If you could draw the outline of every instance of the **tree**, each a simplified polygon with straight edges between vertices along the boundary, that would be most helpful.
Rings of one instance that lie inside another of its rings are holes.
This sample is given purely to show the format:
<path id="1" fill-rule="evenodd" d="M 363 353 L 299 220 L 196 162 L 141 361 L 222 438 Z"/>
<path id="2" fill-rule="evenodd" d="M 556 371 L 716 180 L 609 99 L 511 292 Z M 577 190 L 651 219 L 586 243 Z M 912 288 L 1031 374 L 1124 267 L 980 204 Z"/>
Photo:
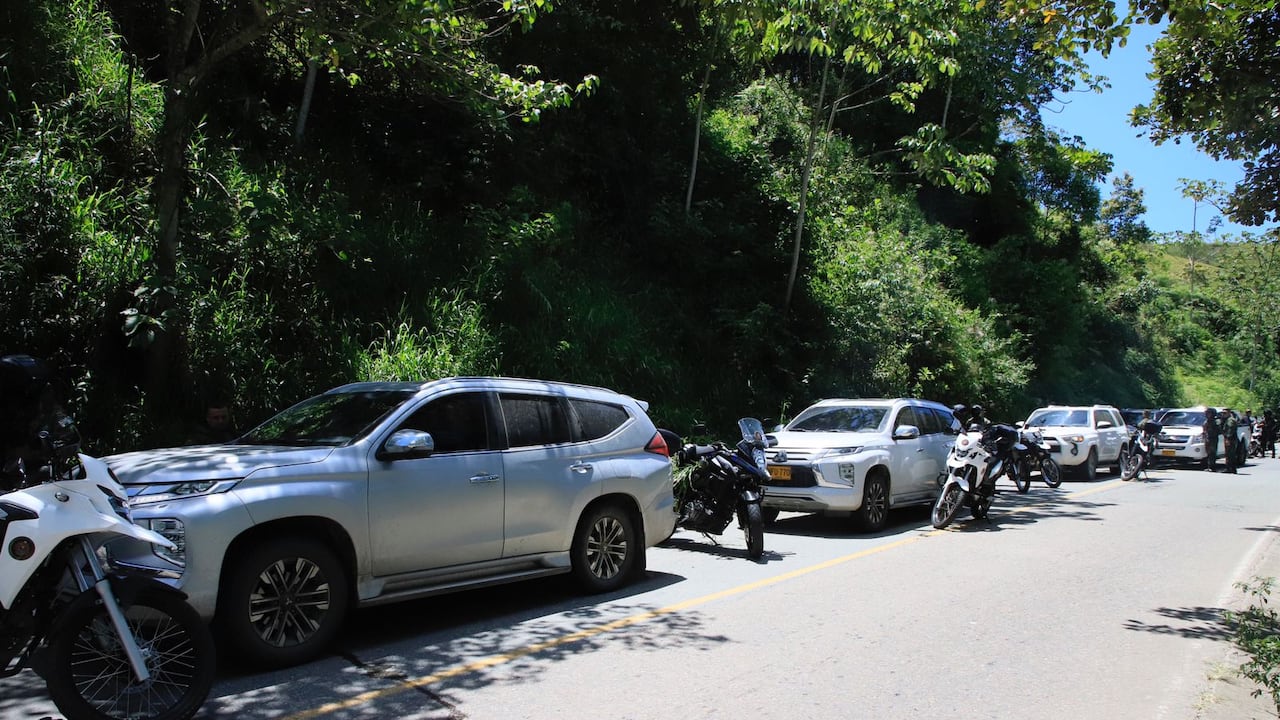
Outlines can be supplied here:
<path id="1" fill-rule="evenodd" d="M 1130 122 L 1147 130 L 1156 144 L 1188 137 L 1197 147 L 1216 158 L 1243 162 L 1246 177 L 1232 190 L 1226 210 L 1232 220 L 1248 226 L 1280 221 L 1280 147 L 1275 143 L 1280 134 L 1280 48 L 1280 16 L 1272 0 L 1234 0 L 1224 3 L 1206 3 L 1190 0 L 1145 3 L 1139 7 L 1150 21 L 1159 22 L 1167 10 L 1169 24 L 1163 36 L 1153 44 L 1152 57 L 1156 87 L 1152 103 L 1134 108 Z"/>
<path id="2" fill-rule="evenodd" d="M 1101 221 L 1105 227 L 1107 235 L 1120 245 L 1135 245 L 1150 242 L 1153 236 L 1151 231 L 1142 219 L 1146 211 L 1143 189 L 1135 187 L 1133 177 L 1127 172 L 1113 179 L 1113 190 L 1111 195 L 1101 206 Z"/>
<path id="3" fill-rule="evenodd" d="M 201 0 L 164 0 L 164 50 L 161 57 L 164 97 L 163 125 L 156 142 L 158 169 L 153 188 L 157 231 L 154 280 L 137 294 L 151 302 L 130 312 L 126 329 L 138 343 L 153 344 L 149 372 L 154 397 L 168 391 L 173 336 L 165 324 L 177 302 L 171 289 L 178 270 L 187 152 L 200 109 L 200 92 L 209 78 L 226 62 L 252 45 L 283 36 L 306 39 L 308 57 L 321 58 L 333 71 L 344 72 L 349 82 L 359 82 L 362 66 L 400 67 L 431 76 L 442 92 L 454 94 L 470 104 L 534 121 L 542 110 L 568 104 L 576 93 L 592 89 L 596 79 L 587 76 L 576 87 L 537 79 L 537 68 L 524 67 L 519 78 L 507 73 L 484 57 L 484 43 L 514 27 L 527 28 L 551 5 L 547 0 L 493 0 L 471 4 L 449 0 L 360 0 L 319 5 L 301 0 L 234 0 L 214 3 Z"/>

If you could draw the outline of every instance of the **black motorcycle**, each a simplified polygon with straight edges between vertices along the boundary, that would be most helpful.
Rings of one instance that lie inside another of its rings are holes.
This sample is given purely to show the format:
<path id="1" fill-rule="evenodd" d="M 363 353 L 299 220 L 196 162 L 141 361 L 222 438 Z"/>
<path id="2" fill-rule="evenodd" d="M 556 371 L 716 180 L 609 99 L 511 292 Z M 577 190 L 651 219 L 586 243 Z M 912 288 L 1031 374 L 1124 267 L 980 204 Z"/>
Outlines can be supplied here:
<path id="1" fill-rule="evenodd" d="M 1002 474 L 1010 473 L 1016 485 L 1021 485 L 1019 469 L 1014 461 L 1014 453 L 1026 453 L 1016 428 L 999 424 L 986 427 L 974 423 L 969 430 L 958 435 L 947 460 L 947 473 L 931 513 L 932 525 L 938 529 L 946 528 L 955 518 L 962 506 L 969 505 L 974 519 L 986 518 L 996 492 L 996 481 Z"/>
<path id="2" fill-rule="evenodd" d="M 764 552 L 764 527 L 761 483 L 768 478 L 764 449 L 777 443 L 775 438 L 765 435 L 761 421 L 745 417 L 738 422 L 743 438 L 733 447 L 719 442 L 708 445 L 684 444 L 676 455 L 678 468 L 690 468 L 688 472 L 678 473 L 674 486 L 675 508 L 678 515 L 677 526 L 708 535 L 721 535 L 735 517 L 744 533 L 749 557 L 757 560 Z"/>
<path id="3" fill-rule="evenodd" d="M 1022 449 L 1016 451 L 1015 461 L 1019 471 L 1017 474 L 1021 480 L 1014 480 L 1020 494 L 1029 491 L 1032 471 L 1038 469 L 1045 484 L 1051 488 L 1058 488 L 1062 481 L 1061 467 L 1053 457 L 1049 449 L 1049 444 L 1039 430 L 1031 430 L 1023 428 L 1019 430 Z"/>

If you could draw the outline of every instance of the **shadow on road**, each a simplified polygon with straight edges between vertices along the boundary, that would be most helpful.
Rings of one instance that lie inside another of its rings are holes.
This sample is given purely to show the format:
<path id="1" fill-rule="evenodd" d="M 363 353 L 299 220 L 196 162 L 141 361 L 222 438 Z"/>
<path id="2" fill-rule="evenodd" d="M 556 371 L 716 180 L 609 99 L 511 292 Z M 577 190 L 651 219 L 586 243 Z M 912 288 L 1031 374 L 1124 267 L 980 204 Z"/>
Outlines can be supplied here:
<path id="1" fill-rule="evenodd" d="M 1221 608 L 1203 607 L 1189 608 L 1157 608 L 1154 613 L 1169 619 L 1170 623 L 1150 623 L 1140 620 L 1133 619 L 1126 621 L 1124 627 L 1129 630 L 1182 637 L 1192 639 L 1227 640 L 1234 638 L 1230 624 L 1225 619 L 1225 610 Z"/>

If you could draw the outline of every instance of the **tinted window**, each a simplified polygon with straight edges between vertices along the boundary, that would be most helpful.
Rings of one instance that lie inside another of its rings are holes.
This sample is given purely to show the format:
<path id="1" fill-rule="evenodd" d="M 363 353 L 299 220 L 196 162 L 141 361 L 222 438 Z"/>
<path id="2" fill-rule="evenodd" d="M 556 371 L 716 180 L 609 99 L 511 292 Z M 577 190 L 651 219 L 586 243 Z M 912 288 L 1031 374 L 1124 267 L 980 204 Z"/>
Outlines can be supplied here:
<path id="1" fill-rule="evenodd" d="M 1104 422 L 1111 423 L 1114 427 L 1116 423 L 1108 411 L 1102 410 L 1095 410 L 1093 414 L 1094 418 L 1094 426 L 1095 428 L 1100 424 Z"/>
<path id="2" fill-rule="evenodd" d="M 485 397 L 483 393 L 461 393 L 434 399 L 413 413 L 398 429 L 413 429 L 430 433 L 434 441 L 435 453 L 442 453 L 485 450 L 493 447 L 489 440 L 485 406 Z"/>
<path id="3" fill-rule="evenodd" d="M 920 424 L 917 419 L 912 407 L 908 406 L 901 409 L 897 416 L 894 427 L 896 429 L 905 425 L 911 425 L 920 428 Z"/>
<path id="4" fill-rule="evenodd" d="M 367 433 L 392 410 L 411 397 L 415 392 L 401 389 L 357 392 L 328 393 L 308 399 L 280 413 L 248 433 L 239 440 L 239 444 L 276 445 L 343 445 Z"/>
<path id="5" fill-rule="evenodd" d="M 624 408 L 609 403 L 572 399 L 568 402 L 572 408 L 573 436 L 576 441 L 587 441 L 602 438 L 612 433 L 627 421 L 629 416 Z"/>
<path id="6" fill-rule="evenodd" d="M 944 418 L 938 410 L 932 408 L 922 407 L 917 407 L 916 413 L 922 424 L 921 429 L 922 434 L 931 434 L 942 433 L 950 428 L 951 422 L 950 417 Z"/>
<path id="7" fill-rule="evenodd" d="M 571 440 L 569 425 L 562 403 L 558 398 L 545 396 L 502 394 L 500 400 L 506 425 L 509 447 L 513 448 L 565 443 Z"/>

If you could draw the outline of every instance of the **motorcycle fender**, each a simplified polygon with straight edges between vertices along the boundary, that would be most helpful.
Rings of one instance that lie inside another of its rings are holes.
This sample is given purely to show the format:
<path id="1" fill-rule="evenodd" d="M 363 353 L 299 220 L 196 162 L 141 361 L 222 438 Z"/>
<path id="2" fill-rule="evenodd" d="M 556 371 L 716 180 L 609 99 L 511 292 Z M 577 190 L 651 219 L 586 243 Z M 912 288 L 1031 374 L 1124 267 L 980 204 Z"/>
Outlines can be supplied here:
<path id="1" fill-rule="evenodd" d="M 969 473 L 958 473 L 951 476 L 951 482 L 955 482 L 966 494 L 972 493 L 973 489 L 969 481 Z"/>
<path id="2" fill-rule="evenodd" d="M 759 504 L 761 501 L 761 493 L 755 490 L 745 489 L 740 492 L 740 500 L 744 503 L 750 504 L 752 503 Z"/>

